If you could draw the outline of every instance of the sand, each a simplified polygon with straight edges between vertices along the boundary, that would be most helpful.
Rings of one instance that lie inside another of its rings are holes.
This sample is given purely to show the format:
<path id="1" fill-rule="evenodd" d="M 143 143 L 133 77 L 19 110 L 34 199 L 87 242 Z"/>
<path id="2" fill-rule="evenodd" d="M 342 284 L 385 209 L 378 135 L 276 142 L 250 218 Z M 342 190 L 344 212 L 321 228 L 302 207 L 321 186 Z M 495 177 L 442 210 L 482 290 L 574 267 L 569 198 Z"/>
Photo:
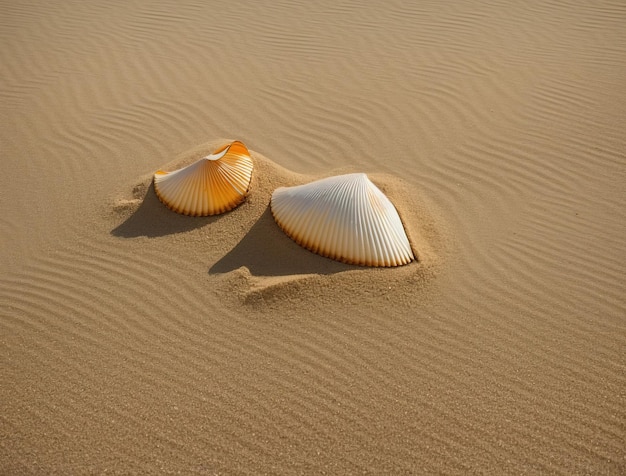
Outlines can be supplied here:
<path id="1" fill-rule="evenodd" d="M 0 158 L 3 172 L 0 206 L 0 474 L 178 473 L 183 474 L 522 474 L 625 474 L 626 466 L 626 6 L 623 1 L 277 2 L 186 2 L 2 1 L 0 7 Z M 399 269 L 368 269 L 335 262 L 302 249 L 279 230 L 267 209 L 272 189 L 347 172 L 365 172 L 394 201 L 420 260 Z M 198 153 L 237 138 L 251 149 L 256 171 L 248 200 L 229 214 L 191 219 L 169 211 L 156 199 L 150 180 L 154 170 L 183 164 Z"/>

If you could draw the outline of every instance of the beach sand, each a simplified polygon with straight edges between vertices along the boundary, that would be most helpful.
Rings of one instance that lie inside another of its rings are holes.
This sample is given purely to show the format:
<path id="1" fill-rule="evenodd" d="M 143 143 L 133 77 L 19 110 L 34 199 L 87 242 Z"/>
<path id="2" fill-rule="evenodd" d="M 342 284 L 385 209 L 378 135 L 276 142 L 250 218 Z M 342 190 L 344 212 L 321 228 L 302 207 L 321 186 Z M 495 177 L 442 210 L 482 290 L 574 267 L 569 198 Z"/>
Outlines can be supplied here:
<path id="1" fill-rule="evenodd" d="M 240 2 L 224 1 L 46 2 L 0 1 L 0 143 L 3 177 L 0 194 L 0 470 L 2 474 L 178 473 L 183 474 L 622 474 L 626 473 L 626 5 L 623 1 L 335 2 Z M 294 243 L 276 226 L 268 207 L 273 189 L 351 171 L 367 173 L 397 206 L 419 261 L 391 269 L 350 266 L 315 255 Z M 178 166 L 235 138 L 250 148 L 255 166 L 250 195 L 236 210 L 215 217 L 191 218 L 171 212 L 157 200 L 151 181 L 154 170 Z"/>

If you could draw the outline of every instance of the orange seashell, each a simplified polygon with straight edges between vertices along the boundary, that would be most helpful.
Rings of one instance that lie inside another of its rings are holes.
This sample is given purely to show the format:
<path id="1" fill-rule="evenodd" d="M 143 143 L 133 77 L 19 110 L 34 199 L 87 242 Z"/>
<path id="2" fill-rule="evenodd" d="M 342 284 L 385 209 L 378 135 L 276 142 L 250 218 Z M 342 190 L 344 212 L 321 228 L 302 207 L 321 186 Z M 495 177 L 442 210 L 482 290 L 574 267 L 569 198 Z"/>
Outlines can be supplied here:
<path id="1" fill-rule="evenodd" d="M 154 176 L 154 186 L 156 194 L 161 202 L 173 211 L 190 216 L 207 216 L 223 213 L 234 208 L 242 202 L 247 195 L 252 175 L 253 164 L 248 150 L 243 143 L 236 141 L 186 167 L 172 172 L 157 171 Z"/>
<path id="2" fill-rule="evenodd" d="M 275 190 L 271 198 L 271 210 L 276 222 L 286 234 L 303 247 L 320 255 L 350 264 L 380 267 L 392 267 L 406 264 L 414 260 L 414 254 L 398 213 L 391 201 L 373 184 L 365 174 L 359 173 L 332 177 L 293 187 L 283 187 Z"/>

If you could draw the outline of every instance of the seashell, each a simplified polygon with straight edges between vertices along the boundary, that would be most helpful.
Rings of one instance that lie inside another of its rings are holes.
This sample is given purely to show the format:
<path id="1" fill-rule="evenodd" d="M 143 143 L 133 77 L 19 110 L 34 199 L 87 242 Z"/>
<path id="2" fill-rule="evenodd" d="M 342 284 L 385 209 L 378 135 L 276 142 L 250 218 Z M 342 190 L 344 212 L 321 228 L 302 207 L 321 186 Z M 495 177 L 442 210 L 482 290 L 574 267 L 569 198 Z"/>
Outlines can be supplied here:
<path id="1" fill-rule="evenodd" d="M 205 216 L 223 213 L 234 208 L 242 202 L 247 195 L 252 174 L 253 164 L 248 150 L 243 143 L 236 141 L 186 167 L 172 172 L 157 171 L 154 176 L 154 185 L 155 191 L 160 201 L 173 211 L 190 216 Z"/>
<path id="2" fill-rule="evenodd" d="M 271 196 L 271 210 L 276 222 L 287 235 L 303 247 L 320 255 L 351 264 L 370 266 L 384 266 L 389 267 L 403 265 L 415 260 L 413 252 L 397 210 L 391 202 L 369 179 L 366 174 L 358 173 L 331 177 L 299 186 L 277 188 Z"/>

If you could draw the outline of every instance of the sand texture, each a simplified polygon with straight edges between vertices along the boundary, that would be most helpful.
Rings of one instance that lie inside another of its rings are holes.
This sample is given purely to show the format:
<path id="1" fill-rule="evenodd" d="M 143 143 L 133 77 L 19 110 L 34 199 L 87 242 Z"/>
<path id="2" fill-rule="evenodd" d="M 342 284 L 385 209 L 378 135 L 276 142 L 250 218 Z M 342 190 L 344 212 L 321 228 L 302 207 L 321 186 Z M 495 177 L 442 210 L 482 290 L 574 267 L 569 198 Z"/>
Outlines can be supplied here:
<path id="1" fill-rule="evenodd" d="M 626 463 L 626 3 L 622 0 L 575 1 L 545 0 L 240 2 L 236 1 L 1 1 L 0 6 L 0 441 L 0 474 L 561 474 L 625 474 Z M 279 230 L 268 207 L 272 190 L 338 174 L 364 171 L 397 207 L 418 260 L 402 268 L 366 268 L 339 263 L 304 250 Z M 151 174 L 185 165 L 231 140 L 242 140 L 250 149 L 255 169 L 246 202 L 224 215 L 192 218 L 171 212 L 155 197 Z"/>

